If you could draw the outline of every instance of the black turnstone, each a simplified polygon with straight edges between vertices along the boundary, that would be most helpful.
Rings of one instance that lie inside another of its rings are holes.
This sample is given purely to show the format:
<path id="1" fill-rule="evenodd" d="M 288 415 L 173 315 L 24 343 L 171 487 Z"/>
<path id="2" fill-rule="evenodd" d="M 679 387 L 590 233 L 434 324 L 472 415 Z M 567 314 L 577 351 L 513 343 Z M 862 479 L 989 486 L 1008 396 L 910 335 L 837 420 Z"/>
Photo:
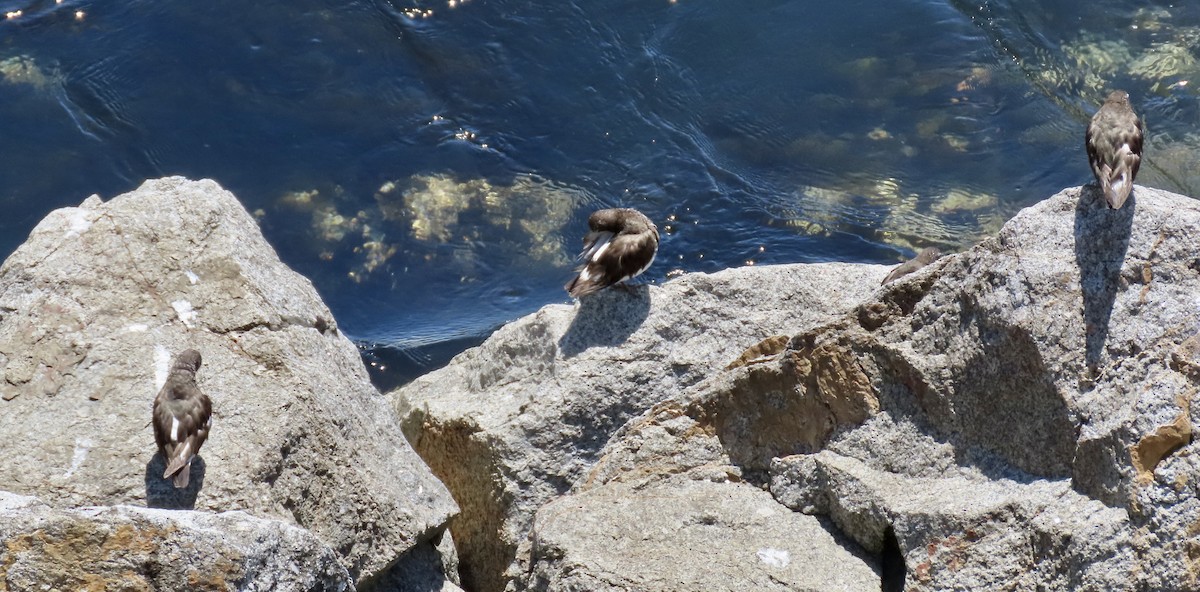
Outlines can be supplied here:
<path id="1" fill-rule="evenodd" d="M 611 285 L 630 279 L 644 272 L 653 262 L 658 247 L 659 237 L 657 227 L 643 214 L 633 209 L 625 208 L 614 208 L 596 211 L 587 219 L 590 231 L 584 238 L 584 248 L 579 257 L 583 263 L 577 276 L 564 287 L 573 298 L 580 298 Z"/>
<path id="2" fill-rule="evenodd" d="M 1103 106 L 1096 112 L 1086 130 L 1085 143 L 1090 165 L 1110 208 L 1120 209 L 1131 192 L 1140 164 L 1143 147 L 1143 125 L 1129 103 L 1129 96 L 1126 92 L 1118 90 L 1110 93 Z"/>
<path id="3" fill-rule="evenodd" d="M 917 256 L 899 265 L 890 272 L 880 284 L 883 285 L 891 282 L 904 276 L 912 273 L 928 265 L 942 256 L 941 251 L 936 247 L 928 247 L 919 252 Z"/>
<path id="4" fill-rule="evenodd" d="M 187 349 L 177 356 L 165 382 L 155 399 L 152 411 L 152 421 L 156 441 L 168 464 L 162 478 L 172 478 L 175 488 L 187 488 L 191 463 L 208 436 L 212 423 L 212 408 L 210 399 L 200 390 L 195 381 L 195 376 L 201 364 L 201 354 L 193 349 Z"/>

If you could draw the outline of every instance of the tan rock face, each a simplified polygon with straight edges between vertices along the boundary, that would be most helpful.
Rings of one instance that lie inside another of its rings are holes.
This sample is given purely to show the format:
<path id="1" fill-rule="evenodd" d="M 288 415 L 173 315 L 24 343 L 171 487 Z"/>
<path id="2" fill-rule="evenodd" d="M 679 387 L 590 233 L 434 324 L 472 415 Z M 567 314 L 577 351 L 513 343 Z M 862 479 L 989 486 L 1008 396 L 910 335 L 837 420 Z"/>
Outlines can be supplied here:
<path id="1" fill-rule="evenodd" d="M 1142 437 L 1130 448 L 1130 461 L 1136 473 L 1136 483 L 1149 486 L 1154 480 L 1154 470 L 1167 456 L 1192 442 L 1194 432 L 1190 417 L 1191 398 L 1181 396 L 1176 400 L 1180 409 L 1179 414 L 1172 422 L 1158 427 L 1152 432 Z"/>
<path id="2" fill-rule="evenodd" d="M 311 530 L 336 551 L 356 581 L 371 578 L 417 543 L 437 535 L 456 510 L 450 495 L 406 442 L 388 403 L 371 385 L 354 345 L 343 336 L 309 281 L 284 266 L 236 198 L 212 182 L 172 178 L 148 182 L 138 190 L 103 203 L 92 197 L 79 207 L 52 211 L 0 268 L 0 489 L 38 497 L 57 507 L 127 504 L 215 511 L 239 510 L 292 522 Z M 191 347 L 204 356 L 197 384 L 214 402 L 214 428 L 192 470 L 192 486 L 177 491 L 161 478 L 164 467 L 149 425 L 151 402 L 161 385 L 171 356 Z"/>
<path id="3" fill-rule="evenodd" d="M 817 344 L 809 339 L 788 345 L 772 359 L 727 371 L 730 375 L 726 384 L 714 388 L 690 405 L 688 413 L 720 440 L 734 464 L 747 469 L 765 471 L 773 458 L 801 452 L 815 452 L 821 449 L 835 430 L 862 422 L 880 409 L 877 392 L 851 350 L 833 341 Z"/>

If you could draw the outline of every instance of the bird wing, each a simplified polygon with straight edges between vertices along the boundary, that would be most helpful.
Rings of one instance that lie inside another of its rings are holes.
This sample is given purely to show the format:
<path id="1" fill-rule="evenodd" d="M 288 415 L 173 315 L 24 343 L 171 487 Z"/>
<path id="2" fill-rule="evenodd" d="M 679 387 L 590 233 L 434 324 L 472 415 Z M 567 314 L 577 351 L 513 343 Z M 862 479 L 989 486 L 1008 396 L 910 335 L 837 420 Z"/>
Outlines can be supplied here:
<path id="1" fill-rule="evenodd" d="M 172 401 L 161 406 L 163 413 L 156 413 L 156 434 L 161 431 L 165 440 L 164 453 L 167 457 L 167 466 L 162 477 L 169 478 L 176 475 L 187 466 L 196 455 L 207 438 L 212 424 L 211 401 L 194 385 L 189 385 L 191 389 L 195 389 L 195 395 L 181 400 Z"/>
<path id="2" fill-rule="evenodd" d="M 591 231 L 584 238 L 584 247 L 578 256 L 578 260 L 585 261 L 589 261 L 596 257 L 597 253 L 605 248 L 613 238 L 615 233 L 608 231 Z"/>
<path id="3" fill-rule="evenodd" d="M 621 281 L 637 276 L 646 270 L 652 263 L 655 257 L 657 248 L 657 236 L 650 233 L 641 233 L 634 235 L 620 235 L 614 242 L 609 255 L 616 259 L 615 267 L 619 275 L 617 281 Z"/>

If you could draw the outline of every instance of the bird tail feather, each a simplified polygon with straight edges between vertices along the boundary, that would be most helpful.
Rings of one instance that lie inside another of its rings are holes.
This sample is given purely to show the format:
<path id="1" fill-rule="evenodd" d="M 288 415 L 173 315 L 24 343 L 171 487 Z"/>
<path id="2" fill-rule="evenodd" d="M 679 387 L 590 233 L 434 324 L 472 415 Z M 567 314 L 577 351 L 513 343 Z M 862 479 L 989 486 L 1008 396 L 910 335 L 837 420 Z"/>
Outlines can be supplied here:
<path id="1" fill-rule="evenodd" d="M 163 479 L 174 477 L 174 483 L 177 488 L 183 488 L 187 486 L 191 462 L 194 457 L 190 452 L 190 442 L 185 442 L 182 447 L 182 450 L 176 449 L 174 455 L 169 459 L 165 470 L 163 474 Z"/>
<path id="2" fill-rule="evenodd" d="M 594 277 L 584 278 L 582 272 L 564 286 L 565 289 L 572 298 L 579 298 L 588 295 L 597 291 L 602 287 L 599 281 L 599 277 Z"/>
<path id="3" fill-rule="evenodd" d="M 182 467 L 175 475 L 173 479 L 174 488 L 181 489 L 187 488 L 190 476 L 190 462 Z"/>
<path id="4" fill-rule="evenodd" d="M 184 465 L 190 462 L 194 455 L 191 450 L 191 442 L 189 438 L 183 442 L 180 446 L 171 451 L 163 478 L 170 476 L 180 469 Z"/>
<path id="5" fill-rule="evenodd" d="M 1131 177 L 1132 177 L 1128 164 L 1125 159 L 1118 159 L 1116 167 L 1112 172 L 1104 181 L 1104 191 L 1108 205 L 1112 209 L 1120 209 L 1128 198 L 1132 189 Z"/>

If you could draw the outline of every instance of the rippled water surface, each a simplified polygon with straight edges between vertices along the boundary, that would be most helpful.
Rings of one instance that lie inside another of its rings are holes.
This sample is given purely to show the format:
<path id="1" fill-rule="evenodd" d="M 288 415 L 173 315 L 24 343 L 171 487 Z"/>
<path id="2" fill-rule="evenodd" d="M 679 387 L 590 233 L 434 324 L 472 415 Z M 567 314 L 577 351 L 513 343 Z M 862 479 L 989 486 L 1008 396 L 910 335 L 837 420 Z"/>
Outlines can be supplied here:
<path id="1" fill-rule="evenodd" d="M 287 263 L 313 279 L 346 333 L 361 343 L 381 385 L 405 380 L 472 344 L 500 323 L 567 298 L 563 290 L 589 211 L 606 205 L 639 207 L 661 227 L 664 241 L 647 281 L 661 282 L 678 273 L 764 263 L 838 261 L 893 263 L 928 244 L 960 249 L 995 231 L 1013 213 L 1065 187 L 1091 181 L 1082 146 L 1083 125 L 1109 88 L 1128 89 L 1151 134 L 1139 182 L 1199 196 L 1197 106 L 1200 5 L 1138 2 L 863 0 L 837 2 L 694 0 L 271 2 L 154 0 L 104 3 L 0 0 L 0 129 L 0 254 L 10 253 L 47 212 L 97 193 L 110 198 L 154 177 L 176 174 L 216 180 L 239 196 Z"/>

